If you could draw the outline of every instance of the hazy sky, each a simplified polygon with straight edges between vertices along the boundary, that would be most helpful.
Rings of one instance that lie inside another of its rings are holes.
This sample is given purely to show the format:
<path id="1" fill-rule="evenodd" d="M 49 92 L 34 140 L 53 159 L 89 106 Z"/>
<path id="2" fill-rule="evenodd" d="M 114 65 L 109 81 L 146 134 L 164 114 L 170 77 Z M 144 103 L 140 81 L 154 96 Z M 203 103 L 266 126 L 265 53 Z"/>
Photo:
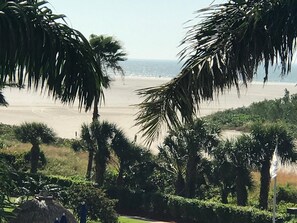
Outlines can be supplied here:
<path id="1" fill-rule="evenodd" d="M 195 17 L 194 11 L 209 6 L 214 0 L 120 0 L 48 0 L 55 14 L 65 14 L 67 17 L 67 22 L 71 27 L 81 31 L 88 39 L 91 34 L 101 35 L 100 34 L 112 35 L 122 42 L 124 48 L 128 54 L 128 58 L 147 59 L 168 59 L 173 60 L 178 58 L 177 54 L 182 49 L 178 47 L 186 32 L 186 26 L 185 22 Z M 225 0 L 215 0 L 214 3 L 220 3 Z"/>

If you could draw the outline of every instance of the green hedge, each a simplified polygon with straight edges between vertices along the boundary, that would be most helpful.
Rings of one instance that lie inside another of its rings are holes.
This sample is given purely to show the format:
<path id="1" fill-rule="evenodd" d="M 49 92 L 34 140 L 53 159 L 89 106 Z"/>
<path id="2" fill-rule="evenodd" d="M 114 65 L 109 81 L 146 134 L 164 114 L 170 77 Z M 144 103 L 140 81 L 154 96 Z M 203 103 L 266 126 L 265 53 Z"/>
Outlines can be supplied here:
<path id="1" fill-rule="evenodd" d="M 188 199 L 176 196 L 159 194 L 150 194 L 142 192 L 130 191 L 126 189 L 113 188 L 107 191 L 110 196 L 115 199 L 118 199 L 117 210 L 121 213 L 140 213 L 152 217 L 161 218 L 169 220 L 173 220 L 179 222 L 196 223 L 272 223 L 272 214 L 269 212 L 250 207 L 242 207 L 231 205 L 207 201 L 203 201 L 195 199 Z M 283 216 L 278 216 L 277 222 L 283 222 L 285 217 Z"/>

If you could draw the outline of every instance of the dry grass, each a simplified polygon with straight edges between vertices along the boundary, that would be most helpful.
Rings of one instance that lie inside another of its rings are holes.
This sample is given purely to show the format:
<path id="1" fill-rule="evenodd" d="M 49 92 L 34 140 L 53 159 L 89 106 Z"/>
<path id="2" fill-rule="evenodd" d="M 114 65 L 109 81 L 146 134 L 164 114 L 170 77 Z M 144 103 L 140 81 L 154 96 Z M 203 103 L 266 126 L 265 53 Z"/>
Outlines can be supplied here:
<path id="1" fill-rule="evenodd" d="M 281 170 L 278 171 L 277 180 L 277 184 L 283 186 L 288 184 L 292 185 L 297 186 L 297 172 L 293 171 Z M 257 182 L 260 182 L 260 173 L 258 172 L 253 172 L 252 177 L 253 177 L 253 181 L 257 184 L 255 185 L 260 184 Z M 272 184 L 271 182 L 271 186 L 272 188 Z"/>
<path id="2" fill-rule="evenodd" d="M 24 144 L 26 143 L 19 143 L 17 142 L 12 145 L 12 146 L 2 149 L 1 152 L 9 154 L 13 153 L 14 154 L 19 154 L 24 153 L 30 151 L 30 150 L 32 146 L 32 145 L 28 143 Z"/>
<path id="3" fill-rule="evenodd" d="M 277 178 L 277 181 L 279 185 L 284 185 L 288 184 L 292 185 L 297 186 L 297 174 L 294 172 L 279 171 Z"/>
<path id="4" fill-rule="evenodd" d="M 88 156 L 87 152 L 74 152 L 72 149 L 64 147 L 44 146 L 43 149 L 44 153 L 47 158 L 48 162 L 45 169 L 41 171 L 46 174 L 58 175 L 65 176 L 75 176 L 84 177 L 86 172 L 87 164 L 88 160 Z"/>
<path id="5" fill-rule="evenodd" d="M 84 177 L 87 168 L 88 156 L 87 152 L 74 152 L 71 148 L 63 147 L 57 147 L 50 145 L 41 145 L 41 149 L 45 155 L 47 160 L 47 164 L 44 169 L 40 170 L 43 174 L 58 175 L 65 176 Z M 31 144 L 16 143 L 14 146 L 4 149 L 3 152 L 13 154 L 18 154 L 30 151 L 31 147 Z"/>

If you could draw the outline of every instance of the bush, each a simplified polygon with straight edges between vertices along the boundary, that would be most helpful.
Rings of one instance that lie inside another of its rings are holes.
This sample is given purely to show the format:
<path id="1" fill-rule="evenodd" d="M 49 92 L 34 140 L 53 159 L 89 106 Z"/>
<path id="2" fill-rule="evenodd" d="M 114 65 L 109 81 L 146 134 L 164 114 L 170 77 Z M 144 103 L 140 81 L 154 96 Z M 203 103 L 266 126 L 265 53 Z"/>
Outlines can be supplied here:
<path id="1" fill-rule="evenodd" d="M 86 147 L 83 142 L 82 140 L 73 139 L 71 142 L 71 147 L 73 150 L 73 151 L 77 152 L 87 150 L 85 149 Z"/>
<path id="2" fill-rule="evenodd" d="M 173 220 L 179 222 L 196 223 L 194 222 L 205 223 L 270 223 L 272 220 L 272 214 L 269 212 L 250 207 L 241 207 L 228 204 L 224 204 L 217 202 L 203 201 L 195 199 L 187 199 L 182 197 L 159 194 L 154 193 L 150 194 L 146 193 L 131 191 L 124 189 L 117 189 L 108 190 L 110 196 L 119 199 L 117 208 L 120 213 L 127 214 L 125 213 L 131 214 L 137 210 L 142 212 L 143 215 L 160 218 L 166 216 L 167 220 Z M 284 216 L 278 214 L 278 222 L 282 222 L 284 220 Z"/>
<path id="3" fill-rule="evenodd" d="M 64 190 L 72 185 L 72 184 L 77 183 L 86 184 L 86 182 L 64 177 L 56 176 L 47 176 L 40 174 L 35 174 L 23 172 L 18 172 L 14 179 L 19 190 L 17 190 L 13 191 L 13 195 L 16 196 L 35 196 L 33 195 L 38 194 L 42 191 L 47 191 L 57 199 L 62 201 L 63 197 L 60 193 L 64 193 Z"/>
<path id="4" fill-rule="evenodd" d="M 29 152 L 26 152 L 18 154 L 12 154 L 0 153 L 0 159 L 3 160 L 8 163 L 15 169 L 18 171 L 26 171 L 30 169 L 31 151 L 27 151 Z M 46 165 L 47 161 L 45 155 L 43 151 L 40 151 L 38 164 L 38 168 L 42 168 Z"/>
<path id="5" fill-rule="evenodd" d="M 80 214 L 79 213 L 80 204 L 85 203 L 87 208 L 87 215 L 90 220 L 99 220 L 103 223 L 117 223 L 118 219 L 117 215 L 114 209 L 116 201 L 107 198 L 106 194 L 102 190 L 91 185 L 73 184 L 66 192 L 65 196 L 64 201 L 66 201 L 64 205 L 68 206 L 69 208 L 73 209 L 76 214 Z"/>
<path id="6" fill-rule="evenodd" d="M 297 188 L 289 184 L 285 185 L 287 186 L 280 186 L 278 187 L 277 196 L 277 200 L 278 202 L 282 201 L 290 203 L 295 203 L 297 199 Z"/>

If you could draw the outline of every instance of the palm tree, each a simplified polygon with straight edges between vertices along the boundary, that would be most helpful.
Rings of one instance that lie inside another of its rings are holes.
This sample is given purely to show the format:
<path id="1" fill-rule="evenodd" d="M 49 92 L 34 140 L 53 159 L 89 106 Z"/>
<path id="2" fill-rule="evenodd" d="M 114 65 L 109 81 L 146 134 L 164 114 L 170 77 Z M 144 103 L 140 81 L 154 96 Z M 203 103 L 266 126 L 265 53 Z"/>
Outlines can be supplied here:
<path id="1" fill-rule="evenodd" d="M 110 36 L 99 35 L 99 36 L 92 34 L 89 41 L 95 56 L 96 61 L 101 69 L 103 73 L 103 81 L 102 83 L 105 88 L 109 87 L 110 80 L 108 75 L 108 71 L 111 70 L 115 73 L 125 74 L 123 70 L 119 63 L 121 61 L 127 60 L 125 59 L 126 53 L 124 52 L 120 42 L 115 39 L 114 37 Z M 93 117 L 93 121 L 98 120 L 99 115 L 98 110 L 100 95 L 104 95 L 101 93 L 96 96 L 94 103 Z"/>
<path id="2" fill-rule="evenodd" d="M 110 36 L 99 35 L 99 36 L 92 34 L 89 41 L 90 45 L 91 45 L 95 60 L 103 75 L 102 78 L 102 85 L 104 88 L 108 88 L 110 83 L 110 79 L 108 75 L 108 71 L 109 69 L 116 73 L 117 72 L 124 74 L 123 70 L 119 64 L 119 62 L 125 60 L 126 53 L 122 49 L 121 43 Z M 88 150 L 89 152 L 87 173 L 85 178 L 90 179 L 93 159 L 94 153 L 95 148 L 90 147 L 95 145 L 92 139 L 91 141 L 91 132 L 89 131 L 87 126 L 82 126 L 82 136 L 83 140 L 87 143 Z M 98 106 L 101 98 L 104 99 L 104 95 L 101 87 L 98 92 L 95 92 L 95 96 L 94 100 L 92 121 L 94 122 L 98 121 L 99 115 L 99 110 Z"/>
<path id="3" fill-rule="evenodd" d="M 235 177 L 234 182 L 236 191 L 237 201 L 238 206 L 246 206 L 248 199 L 248 187 L 252 187 L 251 174 L 250 176 L 251 162 L 252 159 L 251 154 L 252 138 L 247 135 L 243 135 L 232 141 L 228 140 L 221 143 L 220 147 L 219 147 L 212 153 L 217 161 L 216 163 L 221 162 L 221 166 L 217 164 L 217 167 L 222 168 L 226 166 L 230 168 L 229 170 L 224 169 L 227 171 L 222 173 L 224 176 L 219 176 L 224 180 L 225 180 L 225 175 L 230 176 L 230 172 L 233 171 Z M 223 197 L 223 199 L 225 202 L 227 197 Z M 226 187 L 222 189 L 227 189 Z M 223 195 L 226 196 L 226 194 Z"/>
<path id="4" fill-rule="evenodd" d="M 88 154 L 89 152 L 88 158 L 88 162 L 86 174 L 86 179 L 89 180 L 91 179 L 91 175 L 93 164 L 94 154 L 96 150 L 95 149 L 95 139 L 91 130 L 91 127 L 87 124 L 83 124 L 81 128 L 81 138 L 85 144 L 87 148 Z"/>
<path id="5" fill-rule="evenodd" d="M 103 76 L 101 70 L 94 57 L 92 49 L 85 37 L 78 31 L 59 21 L 63 21 L 64 15 L 55 15 L 46 5 L 47 1 L 29 0 L 3 0 L 0 6 L 1 39 L 0 42 L 0 73 L 1 83 L 10 83 L 15 82 L 20 86 L 26 83 L 27 87 L 37 89 L 41 86 L 41 90 L 48 90 L 49 95 L 66 103 L 71 103 L 78 97 L 80 108 L 85 107 L 86 111 L 90 108 L 94 100 L 94 96 L 100 92 Z"/>
<path id="6" fill-rule="evenodd" d="M 202 119 L 198 119 L 191 124 L 186 125 L 178 128 L 174 130 L 170 131 L 169 136 L 165 139 L 163 149 L 161 146 L 160 155 L 164 162 L 171 162 L 167 164 L 175 167 L 169 168 L 171 169 L 176 168 L 176 177 L 176 193 L 181 194 L 187 197 L 194 197 L 197 184 L 198 180 L 197 177 L 199 169 L 199 165 L 203 160 L 203 152 L 208 152 L 214 148 L 218 143 L 218 138 L 219 130 L 205 123 Z"/>
<path id="7" fill-rule="evenodd" d="M 31 173 L 36 173 L 37 171 L 39 158 L 40 156 L 40 144 L 43 143 L 49 144 L 55 141 L 56 136 L 53 130 L 46 125 L 42 123 L 33 122 L 31 123 L 25 123 L 19 126 L 15 129 L 15 134 L 17 139 L 24 143 L 28 143 L 28 142 L 32 144 L 31 153 L 30 151 L 31 157 L 30 156 L 31 163 Z"/>
<path id="8" fill-rule="evenodd" d="M 116 127 L 114 134 L 114 136 L 111 142 L 111 148 L 117 157 L 119 161 L 119 171 L 117 179 L 117 185 L 119 186 L 123 186 L 124 182 L 124 174 L 128 172 L 131 167 L 138 161 L 141 159 L 141 153 L 140 149 L 127 139 L 123 131 L 117 128 Z"/>
<path id="9" fill-rule="evenodd" d="M 115 133 L 115 125 L 105 121 L 101 122 L 97 121 L 94 122 L 92 122 L 91 127 L 92 134 L 94 137 L 96 144 L 96 150 L 94 160 L 95 158 L 95 183 L 99 185 L 97 186 L 102 186 L 104 181 L 104 175 L 106 171 L 107 163 L 110 158 L 111 151 L 110 150 L 110 145 Z"/>
<path id="10" fill-rule="evenodd" d="M 184 48 L 180 54 L 180 59 L 184 62 L 180 74 L 175 78 L 164 85 L 140 90 L 139 94 L 146 99 L 139 105 L 140 110 L 136 119 L 149 143 L 160 134 L 162 124 L 166 123 L 171 128 L 178 126 L 183 122 L 191 122 L 197 111 L 201 102 L 205 100 L 213 100 L 214 95 L 236 86 L 239 91 L 239 82 L 246 84 L 254 78 L 259 65 L 264 64 L 266 74 L 264 81 L 268 80 L 269 65 L 281 64 L 281 76 L 290 73 L 293 55 L 296 49 L 297 21 L 295 16 L 297 12 L 297 2 L 288 0 L 231 0 L 225 3 L 214 5 L 198 11 L 198 16 L 204 20 L 191 27 L 181 44 Z"/>
<path id="11" fill-rule="evenodd" d="M 186 166 L 185 187 L 185 193 L 186 197 L 193 197 L 195 192 L 195 188 L 197 172 L 197 167 L 198 163 L 202 160 L 202 152 L 210 152 L 214 147 L 218 145 L 218 141 L 219 129 L 211 126 L 206 123 L 201 119 L 197 119 L 194 123 L 186 126 L 177 131 L 181 132 L 180 133 L 182 138 L 186 144 L 188 153 L 188 158 Z"/>
<path id="12" fill-rule="evenodd" d="M 226 144 L 224 142 L 220 142 L 219 146 L 212 151 L 211 154 L 213 158 L 212 162 L 213 166 L 213 175 L 212 180 L 211 178 L 213 184 L 218 186 L 220 190 L 221 200 L 222 203 L 228 203 L 228 195 L 232 192 L 234 192 L 235 184 L 234 180 L 236 177 L 235 170 L 234 166 L 228 158 L 226 151 L 225 152 Z"/>
<path id="13" fill-rule="evenodd" d="M 185 192 L 185 181 L 186 163 L 188 158 L 187 149 L 186 145 L 180 137 L 178 137 L 178 131 L 170 131 L 168 136 L 164 140 L 163 145 L 158 147 L 159 151 L 158 156 L 159 164 L 166 172 L 168 174 L 174 179 L 174 187 L 176 195 L 183 196 Z"/>
<path id="14" fill-rule="evenodd" d="M 251 135 L 254 141 L 252 148 L 251 154 L 253 157 L 254 163 L 258 168 L 261 174 L 260 181 L 260 189 L 259 206 L 263 209 L 267 209 L 268 205 L 268 197 L 270 181 L 270 169 L 272 157 L 276 146 L 277 148 L 278 154 L 282 163 L 293 162 L 297 161 L 297 153 L 294 144 L 292 135 L 288 131 L 281 123 L 268 123 L 264 124 L 256 123 L 252 127 Z"/>

